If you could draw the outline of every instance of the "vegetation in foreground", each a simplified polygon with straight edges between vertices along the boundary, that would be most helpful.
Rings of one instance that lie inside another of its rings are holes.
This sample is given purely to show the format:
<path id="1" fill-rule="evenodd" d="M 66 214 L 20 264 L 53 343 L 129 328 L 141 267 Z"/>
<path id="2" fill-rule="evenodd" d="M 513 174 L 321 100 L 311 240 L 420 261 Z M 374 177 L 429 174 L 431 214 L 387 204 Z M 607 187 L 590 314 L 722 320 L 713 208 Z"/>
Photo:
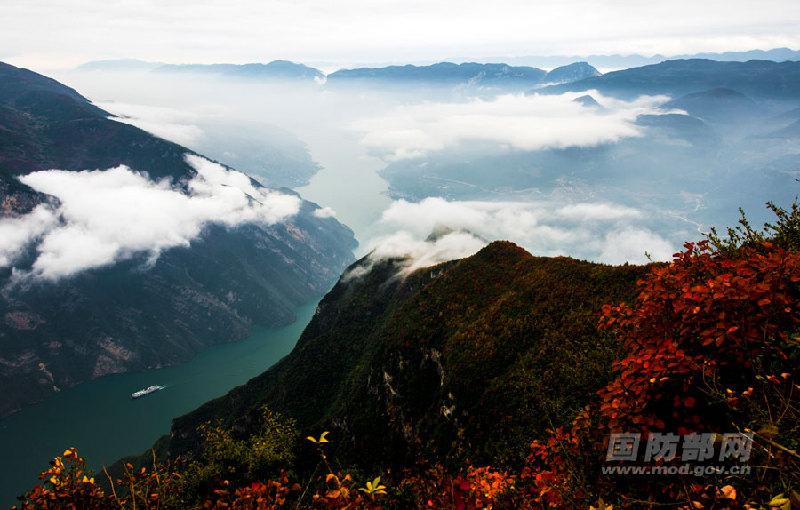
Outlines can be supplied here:
<path id="1" fill-rule="evenodd" d="M 785 509 L 800 508 L 800 404 L 796 370 L 800 356 L 800 212 L 795 205 L 790 211 L 774 208 L 779 220 L 761 233 L 744 222 L 724 238 L 714 233 L 699 243 L 687 243 L 670 264 L 653 265 L 637 285 L 638 296 L 631 303 L 609 303 L 597 311 L 597 328 L 617 339 L 622 348 L 608 378 L 571 421 L 533 438 L 524 460 L 475 465 L 466 455 L 460 466 L 434 454 L 378 471 L 365 471 L 356 463 L 341 466 L 331 446 L 346 440 L 341 431 L 302 437 L 294 420 L 262 407 L 259 431 L 242 436 L 234 428 L 211 422 L 200 428 L 201 446 L 195 453 L 160 463 L 155 454 L 147 467 L 124 466 L 122 475 L 92 474 L 74 449 L 69 449 L 41 474 L 42 482 L 22 498 L 18 508 L 134 509 L 207 508 L 267 509 L 276 508 L 580 508 Z M 610 433 L 639 432 L 644 438 L 661 433 L 747 433 L 753 438 L 749 475 L 720 474 L 644 476 L 603 474 Z M 464 450 L 480 450 L 475 445 L 464 445 Z"/>

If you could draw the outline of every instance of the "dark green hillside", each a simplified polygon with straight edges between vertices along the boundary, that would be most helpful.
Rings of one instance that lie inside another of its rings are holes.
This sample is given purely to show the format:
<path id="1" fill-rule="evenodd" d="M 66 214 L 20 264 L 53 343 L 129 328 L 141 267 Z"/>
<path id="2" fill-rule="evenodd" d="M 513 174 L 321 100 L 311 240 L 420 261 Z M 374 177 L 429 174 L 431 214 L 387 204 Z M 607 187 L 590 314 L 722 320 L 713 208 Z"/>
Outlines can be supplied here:
<path id="1" fill-rule="evenodd" d="M 329 427 L 337 437 L 338 454 L 367 465 L 381 459 L 406 460 L 418 455 L 434 459 L 488 461 L 515 464 L 524 456 L 530 439 L 552 425 L 568 422 L 590 394 L 605 383 L 618 348 L 615 343 L 595 330 L 598 310 L 604 302 L 625 300 L 633 296 L 634 282 L 646 269 L 633 266 L 612 267 L 564 258 L 536 258 L 511 243 L 496 242 L 469 258 L 418 271 L 405 278 L 396 276 L 398 262 L 380 262 L 367 276 L 342 279 L 326 297 L 292 353 L 259 377 L 174 422 L 169 449 L 172 455 L 191 450 L 198 444 L 196 428 L 207 420 L 221 419 L 241 431 L 250 430 L 263 404 L 296 418 L 302 431 Z"/>
<path id="2" fill-rule="evenodd" d="M 147 171 L 154 179 L 169 177 L 179 179 L 194 172 L 183 158 L 188 149 L 161 139 L 130 125 L 108 120 L 108 113 L 96 107 L 72 89 L 51 79 L 26 70 L 0 63 L 0 131 L 5 135 L 0 140 L 0 176 L 9 181 L 9 175 L 19 175 L 38 170 L 54 168 L 70 170 L 101 169 L 121 164 Z"/>
<path id="3" fill-rule="evenodd" d="M 0 104 L 12 106 L 18 102 L 25 103 L 25 98 L 40 92 L 47 92 L 53 94 L 63 95 L 73 99 L 78 103 L 85 103 L 89 102 L 73 89 L 62 84 L 51 78 L 46 77 L 27 69 L 18 68 L 0 61 Z"/>

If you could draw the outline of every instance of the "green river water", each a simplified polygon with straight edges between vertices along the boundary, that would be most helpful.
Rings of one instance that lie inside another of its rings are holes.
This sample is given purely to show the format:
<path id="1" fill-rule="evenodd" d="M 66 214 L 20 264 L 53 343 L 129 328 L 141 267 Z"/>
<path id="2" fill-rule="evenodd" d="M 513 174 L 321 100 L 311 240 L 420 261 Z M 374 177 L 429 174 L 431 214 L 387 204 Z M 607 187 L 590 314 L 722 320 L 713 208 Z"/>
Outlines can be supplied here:
<path id="1" fill-rule="evenodd" d="M 47 467 L 47 463 L 67 447 L 75 446 L 95 470 L 124 456 L 144 452 L 159 437 L 169 432 L 171 420 L 226 392 L 259 374 L 289 353 L 313 315 L 317 301 L 297 309 L 297 320 L 289 326 L 274 329 L 256 328 L 250 337 L 244 341 L 215 346 L 205 350 L 189 362 L 173 367 L 144 372 L 115 375 L 88 382 L 55 394 L 51 398 L 0 421 L 0 510 L 14 503 L 14 497 L 35 484 L 38 472 Z M 154 384 L 163 385 L 166 389 L 136 400 L 129 398 L 132 392 Z"/>

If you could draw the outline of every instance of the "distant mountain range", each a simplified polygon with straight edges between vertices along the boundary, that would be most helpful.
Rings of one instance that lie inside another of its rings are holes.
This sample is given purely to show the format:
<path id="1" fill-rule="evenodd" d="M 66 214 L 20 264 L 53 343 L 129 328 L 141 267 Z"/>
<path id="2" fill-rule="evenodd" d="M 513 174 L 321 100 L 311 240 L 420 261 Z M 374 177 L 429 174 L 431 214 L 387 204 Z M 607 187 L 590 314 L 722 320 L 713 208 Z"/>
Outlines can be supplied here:
<path id="1" fill-rule="evenodd" d="M 800 60 L 800 51 L 784 47 L 767 50 L 755 50 L 734 52 L 704 53 L 673 55 L 659 55 L 647 56 L 639 54 L 596 54 L 590 55 L 498 57 L 490 59 L 479 59 L 477 63 L 503 62 L 508 67 L 549 69 L 554 70 L 560 67 L 568 67 L 572 64 L 583 63 L 596 68 L 616 70 L 655 64 L 668 60 L 683 60 L 700 59 L 720 61 L 728 61 L 771 60 L 777 62 Z M 263 64 L 170 64 L 132 59 L 113 59 L 107 60 L 90 61 L 79 66 L 78 71 L 147 71 L 161 68 L 166 71 L 178 68 L 205 72 L 247 74 L 261 66 L 260 70 L 254 73 L 263 75 L 273 71 L 282 73 L 291 68 L 299 77 L 315 77 L 325 73 L 315 68 L 283 60 L 278 60 Z M 401 65 L 354 67 L 345 71 L 367 70 L 410 67 Z M 437 64 L 409 66 L 415 68 L 425 68 L 448 63 L 441 62 Z M 450 59 L 467 61 L 468 59 Z M 246 72 L 244 68 L 252 69 Z"/>
<path id="2" fill-rule="evenodd" d="M 541 91 L 548 93 L 557 93 L 596 90 L 604 94 L 627 98 L 647 94 L 653 95 L 662 94 L 677 96 L 716 89 L 729 89 L 756 99 L 800 99 L 800 61 L 777 62 L 765 60 L 754 60 L 743 62 L 692 59 L 690 60 L 670 60 L 658 64 L 612 72 L 599 76 L 591 77 L 565 84 L 548 87 Z"/>
<path id="3" fill-rule="evenodd" d="M 118 71 L 116 72 L 148 71 L 167 64 L 160 62 L 152 62 L 133 59 L 111 59 L 109 60 L 99 60 L 87 62 L 77 67 L 76 70 L 81 71 Z"/>
<path id="4" fill-rule="evenodd" d="M 650 57 L 638 55 L 601 55 L 565 57 L 517 57 L 505 59 L 505 63 L 454 62 L 440 62 L 429 65 L 393 65 L 382 67 L 359 67 L 339 70 L 327 75 L 318 69 L 282 59 L 263 64 L 168 64 L 127 59 L 89 62 L 78 67 L 80 71 L 151 72 L 164 74 L 193 73 L 266 80 L 285 80 L 326 81 L 331 84 L 418 84 L 512 89 L 532 89 L 549 85 L 562 85 L 555 91 L 586 90 L 596 85 L 599 90 L 618 94 L 637 89 L 644 93 L 666 93 L 679 95 L 721 87 L 733 89 L 749 95 L 771 97 L 794 97 L 793 83 L 782 84 L 779 76 L 789 72 L 789 80 L 793 79 L 800 52 L 786 48 L 741 52 L 707 53 L 674 56 L 669 60 L 660 54 Z M 598 68 L 624 69 L 602 75 Z M 514 64 L 533 62 L 539 67 Z M 775 91 L 768 91 L 774 85 L 779 88 Z M 769 82 L 771 72 L 774 83 Z"/>
<path id="5" fill-rule="evenodd" d="M 527 67 L 515 67 L 504 64 L 484 64 L 471 62 L 459 64 L 448 62 L 442 62 L 427 66 L 417 66 L 411 65 L 376 68 L 361 68 L 340 70 L 328 75 L 327 82 L 332 85 L 345 83 L 362 85 L 379 84 L 408 84 L 458 86 L 490 88 L 525 88 L 539 85 L 567 83 L 572 81 L 600 75 L 599 71 L 585 62 L 577 62 L 548 72 L 542 69 Z"/>
<path id="6" fill-rule="evenodd" d="M 353 257 L 354 233 L 334 219 L 317 213 L 318 205 L 303 201 L 297 214 L 275 224 L 245 223 L 232 228 L 209 223 L 190 245 L 163 250 L 155 262 L 143 253 L 57 280 L 10 286 L 14 270 L 0 260 L 0 373 L 0 417 L 64 388 L 111 373 L 154 368 L 187 360 L 205 346 L 245 338 L 253 325 L 276 326 L 293 322 L 296 307 L 318 297 L 328 289 Z M 38 192 L 19 181 L 19 177 L 40 170 L 58 169 L 68 171 L 95 170 L 125 165 L 167 185 L 176 193 L 185 193 L 197 171 L 184 158 L 192 151 L 129 125 L 110 120 L 107 112 L 93 105 L 73 89 L 31 71 L 0 63 L 0 227 L 30 216 L 25 215 L 41 204 L 58 205 L 58 199 Z M 37 256 L 33 243 L 12 266 L 25 269 Z M 156 206 L 143 202 L 142 209 Z M 281 194 L 294 194 L 284 188 Z"/>
<path id="7" fill-rule="evenodd" d="M 132 59 L 117 59 L 86 62 L 75 69 L 84 72 L 100 71 L 121 72 L 131 72 L 180 73 L 197 73 L 242 78 L 296 80 L 320 80 L 326 76 L 319 70 L 305 65 L 284 60 L 276 60 L 266 63 L 231 64 L 227 63 L 209 64 L 169 64 L 158 62 L 151 62 Z"/>
<path id="8" fill-rule="evenodd" d="M 468 63 L 457 64 L 449 62 L 442 62 L 427 66 L 417 66 L 413 65 L 393 66 L 378 68 L 365 68 L 345 69 L 334 72 L 328 76 L 328 83 L 336 83 L 348 81 L 360 83 L 378 81 L 389 82 L 393 81 L 438 83 L 447 84 L 466 84 L 479 85 L 495 84 L 501 81 L 505 82 L 538 83 L 546 76 L 547 72 L 543 70 L 529 67 L 512 67 L 505 64 L 490 64 Z"/>
<path id="9" fill-rule="evenodd" d="M 81 71 L 148 72 L 163 74 L 197 73 L 230 77 L 275 80 L 315 80 L 319 82 L 368 84 L 373 83 L 411 83 L 452 86 L 456 85 L 490 87 L 518 87 L 523 89 L 542 84 L 559 84 L 599 75 L 599 71 L 585 62 L 576 62 L 548 71 L 530 67 L 515 67 L 500 63 L 462 63 L 442 62 L 426 66 L 407 65 L 372 68 L 341 69 L 326 76 L 322 71 L 300 64 L 282 60 L 273 61 L 265 64 L 166 64 L 133 60 L 92 61 L 77 68 Z"/>
<path id="10" fill-rule="evenodd" d="M 790 60 L 800 60 L 800 51 L 784 48 L 777 48 L 768 50 L 756 50 L 733 52 L 682 54 L 683 55 L 659 55 L 647 56 L 639 54 L 629 54 L 625 55 L 617 54 L 554 56 L 530 56 L 510 57 L 502 58 L 504 62 L 515 65 L 525 65 L 546 68 L 552 68 L 565 65 L 572 62 L 585 61 L 598 68 L 615 70 L 655 64 L 668 60 L 685 59 L 704 59 L 722 61 L 770 60 L 778 62 Z"/>
<path id="11" fill-rule="evenodd" d="M 212 64 L 208 65 L 202 64 L 167 64 L 156 67 L 152 70 L 159 73 L 202 73 L 223 75 L 231 77 L 250 78 L 265 78 L 294 80 L 299 79 L 303 80 L 324 79 L 325 75 L 320 70 L 297 63 L 284 60 L 275 60 L 265 64 L 259 63 L 252 63 L 239 65 L 235 64 Z"/>

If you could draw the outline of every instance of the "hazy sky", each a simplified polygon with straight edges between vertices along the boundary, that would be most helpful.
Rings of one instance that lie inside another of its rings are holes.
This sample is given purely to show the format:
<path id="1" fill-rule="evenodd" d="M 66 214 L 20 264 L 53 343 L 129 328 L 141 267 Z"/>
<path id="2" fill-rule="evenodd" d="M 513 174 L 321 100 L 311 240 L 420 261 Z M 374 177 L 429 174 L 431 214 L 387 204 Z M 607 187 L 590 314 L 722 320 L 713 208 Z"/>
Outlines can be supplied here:
<path id="1" fill-rule="evenodd" d="M 338 62 L 342 63 L 420 61 L 450 58 L 607 53 L 676 54 L 690 52 L 800 47 L 800 0 L 370 0 L 0 0 L 0 60 L 43 70 L 65 68 L 93 59 L 126 57 L 171 62 L 252 62 L 282 58 L 308 62 Z"/>

